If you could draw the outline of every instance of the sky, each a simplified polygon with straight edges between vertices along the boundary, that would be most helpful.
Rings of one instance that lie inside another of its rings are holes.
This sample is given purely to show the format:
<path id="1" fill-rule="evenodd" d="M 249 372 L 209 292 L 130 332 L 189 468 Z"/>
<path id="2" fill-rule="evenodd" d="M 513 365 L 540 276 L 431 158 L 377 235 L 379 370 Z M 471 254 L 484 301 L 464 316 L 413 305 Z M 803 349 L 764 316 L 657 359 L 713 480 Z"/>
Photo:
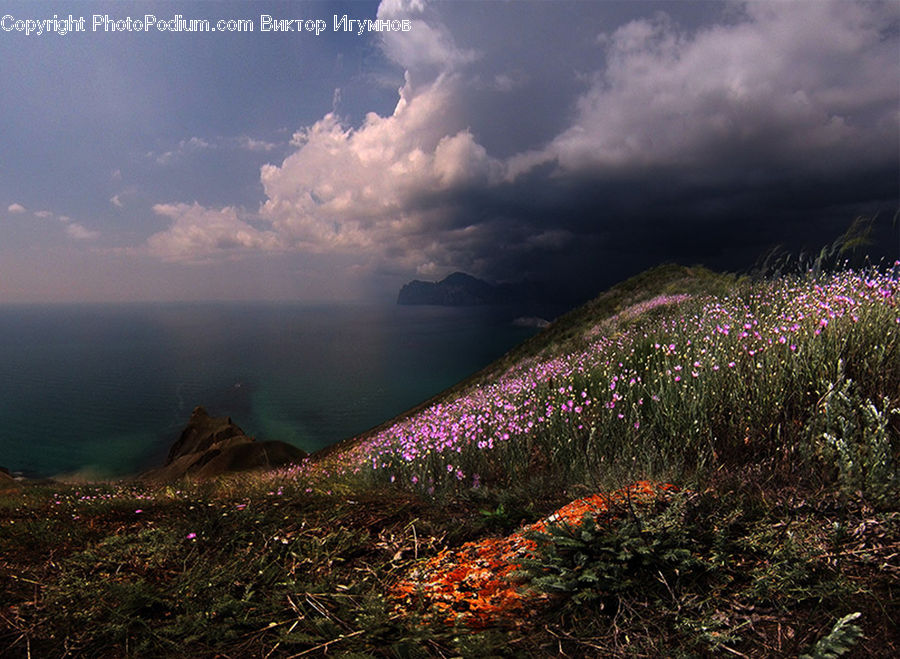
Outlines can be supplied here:
<path id="1" fill-rule="evenodd" d="M 0 11 L 0 303 L 212 300 L 393 301 L 402 283 L 463 271 L 494 282 L 541 281 L 565 299 L 587 295 L 657 263 L 673 261 L 733 271 L 748 267 L 774 245 L 813 249 L 833 240 L 860 214 L 878 217 L 873 252 L 897 259 L 900 230 L 891 224 L 900 200 L 900 2 L 835 1 L 501 1 L 400 0 L 333 2 L 5 2 Z M 253 31 L 188 32 L 190 20 L 242 22 Z M 40 22 L 70 15 L 86 29 L 62 34 L 64 25 Z"/>

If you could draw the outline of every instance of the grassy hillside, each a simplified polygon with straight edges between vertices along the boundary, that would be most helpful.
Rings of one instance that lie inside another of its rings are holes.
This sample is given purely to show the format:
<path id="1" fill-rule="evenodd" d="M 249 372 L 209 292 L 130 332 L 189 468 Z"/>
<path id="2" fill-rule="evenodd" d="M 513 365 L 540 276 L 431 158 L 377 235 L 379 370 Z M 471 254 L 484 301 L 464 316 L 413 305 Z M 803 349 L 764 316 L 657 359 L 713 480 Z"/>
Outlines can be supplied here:
<path id="1" fill-rule="evenodd" d="M 52 483 L 11 486 L 0 497 L 0 654 L 7 656 L 379 656 L 841 656 L 900 655 L 900 477 L 900 286 L 896 271 L 848 272 L 753 282 L 694 268 L 664 265 L 618 285 L 565 317 L 482 372 L 391 422 L 281 472 L 159 487 L 127 483 L 68 486 Z"/>
<path id="2" fill-rule="evenodd" d="M 702 267 L 691 268 L 674 264 L 665 264 L 644 272 L 614 286 L 594 299 L 557 319 L 547 328 L 524 342 L 485 368 L 430 399 L 362 434 L 321 450 L 315 457 L 319 459 L 336 452 L 341 452 L 378 432 L 394 426 L 398 422 L 434 405 L 496 378 L 513 365 L 542 353 L 564 353 L 584 344 L 583 327 L 593 319 L 606 318 L 631 305 L 664 294 L 674 295 L 696 293 L 714 294 L 729 291 L 737 279 L 732 275 L 716 273 Z"/>

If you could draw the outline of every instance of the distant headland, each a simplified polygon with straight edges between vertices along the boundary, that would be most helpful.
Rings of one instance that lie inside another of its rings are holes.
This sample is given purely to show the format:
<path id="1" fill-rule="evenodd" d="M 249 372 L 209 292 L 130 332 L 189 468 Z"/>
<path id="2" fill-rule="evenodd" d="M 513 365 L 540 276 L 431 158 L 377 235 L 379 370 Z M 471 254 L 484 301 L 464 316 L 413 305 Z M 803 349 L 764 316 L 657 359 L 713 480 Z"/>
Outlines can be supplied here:
<path id="1" fill-rule="evenodd" d="M 462 272 L 456 272 L 437 282 L 414 280 L 406 284 L 400 289 L 397 300 L 398 305 L 476 306 L 493 305 L 523 304 L 541 301 L 542 296 L 541 285 L 533 283 L 517 283 L 493 284 Z"/>

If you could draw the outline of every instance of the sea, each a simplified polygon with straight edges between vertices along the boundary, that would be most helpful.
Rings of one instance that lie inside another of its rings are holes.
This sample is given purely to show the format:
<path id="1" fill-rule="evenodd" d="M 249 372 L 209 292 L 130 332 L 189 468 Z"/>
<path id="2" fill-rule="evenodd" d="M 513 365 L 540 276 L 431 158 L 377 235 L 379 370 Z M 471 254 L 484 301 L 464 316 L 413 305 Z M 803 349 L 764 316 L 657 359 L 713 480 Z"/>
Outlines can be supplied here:
<path id="1" fill-rule="evenodd" d="M 117 478 L 132 475 L 161 464 L 198 404 L 215 416 L 229 416 L 248 434 L 260 440 L 283 440 L 310 453 L 366 430 L 424 401 L 484 367 L 538 331 L 514 321 L 512 310 L 496 307 L 381 306 L 368 304 L 224 303 L 134 304 L 112 305 L 0 305 L 0 466 L 27 477 Z"/>

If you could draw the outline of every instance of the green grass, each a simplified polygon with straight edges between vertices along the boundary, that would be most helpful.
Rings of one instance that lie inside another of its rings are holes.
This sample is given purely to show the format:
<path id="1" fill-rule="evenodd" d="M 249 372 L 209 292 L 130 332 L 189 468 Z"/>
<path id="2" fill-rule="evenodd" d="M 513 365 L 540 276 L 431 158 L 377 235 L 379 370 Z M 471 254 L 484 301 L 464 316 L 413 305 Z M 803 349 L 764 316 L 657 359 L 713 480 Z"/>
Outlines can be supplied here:
<path id="1" fill-rule="evenodd" d="M 876 274 L 804 277 L 755 282 L 698 269 L 666 265 L 623 283 L 570 314 L 489 368 L 407 414 L 317 457 L 301 469 L 171 485 L 30 483 L 0 495 L 0 655 L 14 657 L 223 657 L 676 656 L 897 656 L 900 652 L 900 515 L 897 467 L 900 457 L 900 332 L 896 299 L 870 295 Z M 522 589 L 552 593 L 550 603 L 513 624 L 500 620 L 484 629 L 448 626 L 397 608 L 390 589 L 430 559 L 484 538 L 505 536 L 581 496 L 621 487 L 639 477 L 676 483 L 682 490 L 670 503 L 641 508 L 619 504 L 607 518 L 556 528 L 538 537 L 539 552 L 523 560 Z M 479 415 L 485 432 L 499 437 L 492 449 L 467 441 L 460 431 L 444 449 L 408 456 L 400 428 L 415 429 L 414 440 L 423 444 L 466 415 Z M 760 339 L 739 336 L 745 319 Z M 569 401 L 590 400 L 579 412 L 565 408 Z"/>
<path id="2" fill-rule="evenodd" d="M 642 294 L 607 296 L 623 301 L 590 314 L 584 309 L 574 312 L 578 323 L 563 319 L 560 342 L 531 342 L 509 366 L 461 386 L 402 419 L 327 454 L 311 468 L 313 473 L 358 475 L 378 484 L 394 480 L 431 492 L 454 492 L 477 482 L 502 488 L 527 481 L 533 489 L 614 488 L 625 479 L 652 478 L 696 486 L 719 470 L 755 468 L 774 481 L 827 485 L 837 481 L 847 494 L 861 490 L 872 499 L 889 499 L 897 493 L 896 461 L 900 423 L 900 334 L 895 301 L 881 299 L 875 273 L 781 280 L 761 283 L 734 282 L 705 273 L 695 282 L 678 269 L 663 269 L 675 282 L 656 276 Z M 728 296 L 683 292 L 728 284 Z"/>

